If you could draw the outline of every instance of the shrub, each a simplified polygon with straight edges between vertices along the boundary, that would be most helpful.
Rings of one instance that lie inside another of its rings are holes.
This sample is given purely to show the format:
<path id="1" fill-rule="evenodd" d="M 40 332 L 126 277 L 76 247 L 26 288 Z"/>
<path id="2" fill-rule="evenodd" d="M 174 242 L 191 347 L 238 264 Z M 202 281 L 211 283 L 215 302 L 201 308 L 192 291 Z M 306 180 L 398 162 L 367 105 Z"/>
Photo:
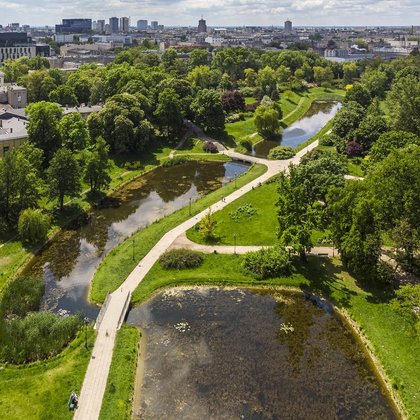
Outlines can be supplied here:
<path id="1" fill-rule="evenodd" d="M 244 139 L 240 140 L 240 145 L 246 149 L 249 153 L 252 149 L 252 142 L 248 139 Z"/>
<path id="2" fill-rule="evenodd" d="M 75 316 L 61 317 L 51 313 L 45 312 L 38 312 L 30 315 L 22 319 L 17 318 L 10 321 L 0 321 L 0 334 L 2 338 L 2 344 L 0 347 L 0 361 L 14 363 L 22 363 L 40 360 L 56 355 L 72 340 L 83 323 L 83 318 L 79 315 Z"/>
<path id="3" fill-rule="evenodd" d="M 209 141 L 207 141 L 203 146 L 203 150 L 208 153 L 217 153 L 218 151 L 217 147 L 213 142 Z"/>
<path id="4" fill-rule="evenodd" d="M 264 248 L 258 251 L 245 254 L 243 261 L 243 268 L 258 279 L 263 279 L 281 276 L 290 275 L 292 266 L 290 256 L 286 249 L 279 246 L 275 247 L 269 248 Z"/>
<path id="5" fill-rule="evenodd" d="M 237 113 L 233 113 L 235 114 L 231 114 L 227 116 L 226 115 L 225 122 L 227 123 L 231 123 L 236 122 L 241 120 L 241 115 Z"/>
<path id="6" fill-rule="evenodd" d="M 357 142 L 355 141 L 351 141 L 347 144 L 346 149 L 346 154 L 350 157 L 354 157 L 361 156 L 363 152 L 363 146 Z"/>
<path id="7" fill-rule="evenodd" d="M 51 222 L 49 216 L 43 214 L 40 209 L 26 209 L 21 212 L 19 217 L 18 226 L 18 231 L 22 241 L 29 243 L 39 243 L 45 241 L 47 237 L 48 231 L 50 227 Z"/>
<path id="8" fill-rule="evenodd" d="M 165 160 L 162 165 L 164 167 L 170 167 L 180 165 L 187 162 L 188 161 L 188 157 L 184 156 L 175 156 L 175 157 Z"/>
<path id="9" fill-rule="evenodd" d="M 136 161 L 132 162 L 125 162 L 123 166 L 125 170 L 137 170 L 141 169 L 142 166 L 140 161 Z"/>
<path id="10" fill-rule="evenodd" d="M 319 142 L 320 145 L 323 146 L 334 146 L 334 138 L 330 135 L 332 134 L 324 134 L 324 135 L 320 137 Z"/>
<path id="11" fill-rule="evenodd" d="M 160 265 L 166 269 L 180 269 L 195 268 L 201 265 L 203 261 L 203 257 L 200 253 L 186 249 L 173 249 L 164 253 L 159 259 Z"/>
<path id="12" fill-rule="evenodd" d="M 289 146 L 277 146 L 270 150 L 270 151 L 268 155 L 268 159 L 273 160 L 284 160 L 289 159 L 295 156 L 295 151 Z"/>
<path id="13" fill-rule="evenodd" d="M 17 316 L 21 317 L 25 316 L 28 312 L 35 311 L 39 309 L 40 302 L 44 293 L 44 282 L 42 278 L 28 277 L 18 277 L 7 285 L 2 297 L 0 307 L 0 317 L 6 317 Z"/>
<path id="14" fill-rule="evenodd" d="M 256 210 L 251 204 L 247 203 L 246 204 L 239 207 L 235 210 L 229 213 L 229 215 L 233 221 L 238 221 L 243 218 L 249 218 L 256 214 Z"/>
<path id="15" fill-rule="evenodd" d="M 213 214 L 210 209 L 209 211 L 203 218 L 200 222 L 199 225 L 199 230 L 202 235 L 204 239 L 209 240 L 214 239 L 214 235 L 217 224 L 217 222 L 214 218 Z"/>

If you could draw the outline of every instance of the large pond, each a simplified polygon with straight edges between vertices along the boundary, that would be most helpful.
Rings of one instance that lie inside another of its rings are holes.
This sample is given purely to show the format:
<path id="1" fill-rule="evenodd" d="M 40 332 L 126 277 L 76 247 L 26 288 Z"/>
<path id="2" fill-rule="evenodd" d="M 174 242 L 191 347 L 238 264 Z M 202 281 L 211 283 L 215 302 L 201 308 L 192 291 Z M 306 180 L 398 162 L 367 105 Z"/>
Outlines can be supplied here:
<path id="1" fill-rule="evenodd" d="M 261 157 L 266 157 L 271 149 L 279 145 L 286 146 L 295 147 L 303 143 L 312 137 L 324 127 L 326 123 L 332 119 L 340 108 L 341 104 L 333 102 L 313 102 L 304 117 L 303 117 L 285 129 L 282 133 L 280 141 L 262 141 L 256 144 L 252 152 L 253 155 Z"/>
<path id="2" fill-rule="evenodd" d="M 30 276 L 43 276 L 46 288 L 41 309 L 64 313 L 81 313 L 92 320 L 98 315 L 99 308 L 89 303 L 87 297 L 90 282 L 99 263 L 109 251 L 136 231 L 145 227 L 154 221 L 181 208 L 205 194 L 220 187 L 248 170 L 248 165 L 234 162 L 201 162 L 191 161 L 185 164 L 168 168 L 161 167 L 128 183 L 112 196 L 110 207 L 93 211 L 87 224 L 77 229 L 65 229 L 59 233 L 49 245 L 29 263 L 23 274 Z"/>
<path id="3" fill-rule="evenodd" d="M 159 294 L 130 312 L 127 323 L 144 329 L 146 346 L 142 389 L 140 393 L 140 406 L 135 408 L 135 416 L 146 419 L 336 419 L 391 419 L 398 418 L 377 379 L 360 344 L 337 316 L 328 314 L 305 299 L 301 293 L 252 291 L 248 289 L 192 288 L 177 288 Z"/>

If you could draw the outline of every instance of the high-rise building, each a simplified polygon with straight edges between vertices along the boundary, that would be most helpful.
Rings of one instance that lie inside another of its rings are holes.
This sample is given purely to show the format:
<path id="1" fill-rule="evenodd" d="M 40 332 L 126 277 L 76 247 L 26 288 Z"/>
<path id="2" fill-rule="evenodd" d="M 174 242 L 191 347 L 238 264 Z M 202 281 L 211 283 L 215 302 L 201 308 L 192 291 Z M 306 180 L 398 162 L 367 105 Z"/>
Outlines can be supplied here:
<path id="1" fill-rule="evenodd" d="M 92 29 L 92 19 L 63 19 L 61 24 L 55 26 L 55 30 L 57 34 L 72 33 L 91 33 Z"/>
<path id="2" fill-rule="evenodd" d="M 147 30 L 148 25 L 148 21 L 146 20 L 138 20 L 137 23 L 137 29 L 140 30 Z"/>
<path id="3" fill-rule="evenodd" d="M 4 33 L 0 33 L 0 63 L 7 59 L 16 59 L 25 56 L 31 58 L 36 56 L 36 46 L 32 43 L 32 39 L 26 33 L 22 32 L 6 32 Z"/>
<path id="4" fill-rule="evenodd" d="M 292 23 L 288 18 L 284 23 L 284 31 L 287 33 L 291 33 L 292 31 Z"/>
<path id="5" fill-rule="evenodd" d="M 113 33 L 114 33 L 118 32 L 119 26 L 119 21 L 117 17 L 111 17 L 109 20 L 110 31 Z"/>
<path id="6" fill-rule="evenodd" d="M 96 28 L 97 32 L 102 33 L 105 31 L 105 20 L 98 20 L 96 26 Z"/>
<path id="7" fill-rule="evenodd" d="M 198 25 L 198 32 L 201 33 L 206 33 L 207 31 L 207 29 L 206 20 L 202 19 L 200 19 Z"/>
<path id="8" fill-rule="evenodd" d="M 151 21 L 151 29 L 154 30 L 158 30 L 158 21 Z"/>
<path id="9" fill-rule="evenodd" d="M 129 30 L 130 22 L 128 17 L 121 17 L 120 20 L 120 27 L 119 25 L 120 32 L 124 32 L 125 33 L 129 32 Z"/>

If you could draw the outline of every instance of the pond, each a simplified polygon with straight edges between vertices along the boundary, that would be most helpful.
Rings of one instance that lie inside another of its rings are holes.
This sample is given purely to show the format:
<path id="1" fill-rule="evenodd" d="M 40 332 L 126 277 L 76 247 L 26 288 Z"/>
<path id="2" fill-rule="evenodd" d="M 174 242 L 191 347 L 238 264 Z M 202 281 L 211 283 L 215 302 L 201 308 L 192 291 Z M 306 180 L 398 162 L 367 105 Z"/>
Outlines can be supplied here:
<path id="1" fill-rule="evenodd" d="M 300 119 L 288 127 L 282 132 L 280 141 L 262 141 L 256 144 L 253 149 L 252 154 L 259 157 L 267 157 L 270 150 L 275 147 L 280 145 L 285 146 L 296 147 L 308 140 L 323 128 L 335 115 L 340 108 L 342 104 L 334 102 L 313 102 L 305 115 Z"/>
<path id="2" fill-rule="evenodd" d="M 204 195 L 220 187 L 248 170 L 249 166 L 235 162 L 203 162 L 191 161 L 184 164 L 167 168 L 160 167 L 128 183 L 111 196 L 109 207 L 92 211 L 88 223 L 77 229 L 65 229 L 58 233 L 51 242 L 39 255 L 35 256 L 24 270 L 23 275 L 32 276 L 43 276 L 45 283 L 45 294 L 40 309 L 57 312 L 61 314 L 79 312 L 90 319 L 95 319 L 99 311 L 98 307 L 89 303 L 87 297 L 90 282 L 100 262 L 108 252 L 136 231 L 149 225 L 154 221 L 183 207 Z"/>
<path id="3" fill-rule="evenodd" d="M 212 287 L 196 288 L 174 288 L 161 293 L 130 311 L 127 322 L 141 328 L 145 333 L 146 346 L 143 379 L 139 397 L 140 405 L 135 408 L 135 417 L 145 419 L 274 419 L 278 418 L 309 419 L 352 419 L 356 418 L 393 419 L 398 417 L 373 371 L 364 350 L 348 328 L 336 315 L 331 315 L 306 300 L 301 292 L 240 289 L 224 289 Z"/>

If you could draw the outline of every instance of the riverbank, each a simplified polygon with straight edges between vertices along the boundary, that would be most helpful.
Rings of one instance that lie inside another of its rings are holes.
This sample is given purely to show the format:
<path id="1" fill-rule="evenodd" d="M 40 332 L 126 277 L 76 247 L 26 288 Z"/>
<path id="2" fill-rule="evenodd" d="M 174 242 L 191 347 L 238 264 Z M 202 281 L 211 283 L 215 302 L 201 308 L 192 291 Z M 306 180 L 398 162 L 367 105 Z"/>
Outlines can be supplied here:
<path id="1" fill-rule="evenodd" d="M 362 339 L 372 356 L 376 366 L 392 392 L 396 403 L 402 406 L 407 418 L 419 418 L 420 410 L 417 403 L 420 386 L 420 367 L 416 360 L 416 355 L 420 353 L 420 343 L 410 329 L 410 325 L 389 307 L 387 298 L 372 291 L 363 290 L 344 268 L 340 260 L 310 257 L 306 266 L 295 259 L 293 274 L 289 277 L 270 279 L 263 281 L 256 280 L 238 269 L 241 259 L 240 255 L 205 254 L 202 266 L 196 269 L 171 271 L 165 270 L 157 263 L 140 284 L 133 294 L 133 304 L 139 304 L 167 287 L 203 285 L 239 287 L 264 287 L 268 288 L 287 287 L 298 288 L 322 295 L 333 302 L 340 312 L 346 314 L 352 325 L 357 326 L 356 332 Z"/>
<path id="2" fill-rule="evenodd" d="M 74 413 L 69 410 L 67 403 L 71 392 L 74 391 L 78 393 L 81 387 L 90 358 L 95 338 L 94 330 L 90 326 L 87 331 L 83 329 L 73 341 L 58 355 L 45 361 L 32 363 L 24 365 L 0 365 L 0 418 L 10 420 L 33 419 L 49 419 L 53 420 L 72 419 Z M 87 336 L 88 350 L 84 345 Z"/>

